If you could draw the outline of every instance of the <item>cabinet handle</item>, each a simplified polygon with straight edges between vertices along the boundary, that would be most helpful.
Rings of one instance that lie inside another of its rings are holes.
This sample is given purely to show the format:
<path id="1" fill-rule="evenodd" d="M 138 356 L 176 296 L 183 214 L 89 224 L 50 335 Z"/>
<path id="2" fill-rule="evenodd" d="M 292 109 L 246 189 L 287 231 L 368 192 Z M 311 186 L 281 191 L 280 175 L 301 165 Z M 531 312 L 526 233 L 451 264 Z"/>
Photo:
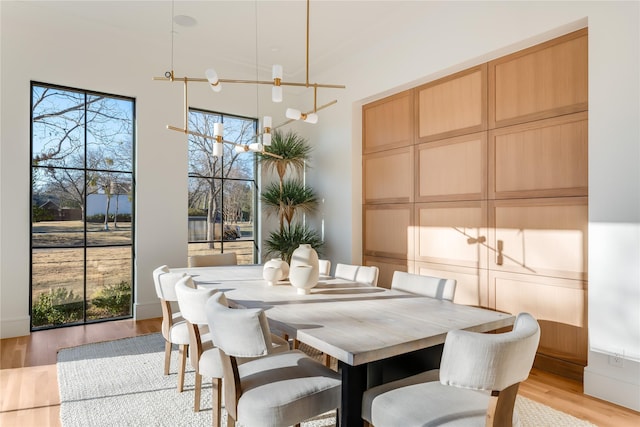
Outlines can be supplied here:
<path id="1" fill-rule="evenodd" d="M 503 254 L 502 254 L 504 243 L 502 240 L 498 240 L 497 243 L 497 257 L 496 264 L 499 265 L 503 265 Z"/>

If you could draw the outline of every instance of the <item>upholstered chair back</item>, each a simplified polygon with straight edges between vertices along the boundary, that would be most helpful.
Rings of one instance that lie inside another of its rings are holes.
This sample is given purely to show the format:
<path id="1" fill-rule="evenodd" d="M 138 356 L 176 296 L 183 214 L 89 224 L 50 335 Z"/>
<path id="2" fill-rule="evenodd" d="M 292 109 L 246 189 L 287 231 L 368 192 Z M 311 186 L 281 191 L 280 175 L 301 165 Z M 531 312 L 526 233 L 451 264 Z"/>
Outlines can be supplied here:
<path id="1" fill-rule="evenodd" d="M 355 281 L 361 283 L 367 284 L 373 286 L 377 286 L 379 271 L 378 267 L 374 266 L 359 266 L 356 273 Z"/>
<path id="2" fill-rule="evenodd" d="M 235 252 L 226 252 L 218 254 L 199 255 L 189 256 L 188 259 L 188 267 L 205 267 L 214 266 L 237 265 L 237 256 Z"/>
<path id="3" fill-rule="evenodd" d="M 162 293 L 160 285 L 160 281 L 159 277 L 162 273 L 163 274 L 171 272 L 167 265 L 163 265 L 153 270 L 152 274 L 155 288 L 158 298 L 162 298 Z"/>
<path id="4" fill-rule="evenodd" d="M 330 275 L 331 265 L 331 261 L 329 260 L 324 259 L 320 259 L 318 260 L 319 274 L 321 275 L 328 276 Z"/>
<path id="5" fill-rule="evenodd" d="M 157 294 L 158 292 L 158 297 L 166 301 L 177 301 L 177 296 L 175 290 L 176 285 L 178 281 L 186 276 L 186 273 L 182 272 L 179 273 L 175 272 L 163 272 L 158 275 L 158 285 L 156 288 Z"/>
<path id="6" fill-rule="evenodd" d="M 187 350 L 190 340 L 188 328 L 186 323 L 182 317 L 180 311 L 174 310 L 177 300 L 175 288 L 178 281 L 185 276 L 185 273 L 171 273 L 168 266 L 164 265 L 154 269 L 152 274 L 157 295 L 160 300 L 162 312 L 162 334 L 165 340 L 165 350 L 164 375 L 169 375 L 171 357 L 172 345 L 177 344 L 179 348 L 178 386 L 177 387 L 179 392 L 183 392 L 185 369 Z"/>
<path id="7" fill-rule="evenodd" d="M 349 280 L 355 281 L 356 276 L 359 265 L 353 265 L 338 263 L 335 269 L 334 277 Z"/>
<path id="8" fill-rule="evenodd" d="M 207 301 L 206 310 L 210 332 L 215 345 L 221 349 L 229 356 L 241 358 L 251 358 L 267 355 L 272 347 L 271 335 L 266 316 L 262 309 L 236 309 L 228 307 L 223 293 L 216 293 Z"/>
<path id="9" fill-rule="evenodd" d="M 191 276 L 185 276 L 178 281 L 175 287 L 175 291 L 177 296 L 179 307 L 183 318 L 194 325 L 207 325 L 207 318 L 205 309 L 205 305 L 209 297 L 216 293 L 216 289 L 197 288 Z"/>
<path id="10" fill-rule="evenodd" d="M 527 378 L 532 367 L 540 337 L 539 323 L 529 313 L 519 313 L 510 332 L 493 334 L 458 330 L 450 331 L 446 337 L 439 370 L 432 370 L 370 388 L 363 394 L 362 417 L 366 426 L 384 427 L 442 425 L 500 427 L 519 425 L 519 419 L 515 405 L 519 384 Z"/>
<path id="11" fill-rule="evenodd" d="M 449 279 L 415 274 L 399 271 L 395 271 L 392 278 L 391 289 L 393 289 L 429 297 L 443 300 L 452 301 L 454 298 L 457 281 L 454 279 Z"/>
<path id="12" fill-rule="evenodd" d="M 472 389 L 485 390 L 491 391 L 496 390 L 501 391 L 512 385 L 523 381 L 527 378 L 532 367 L 537 348 L 539 343 L 540 329 L 537 321 L 529 313 L 522 313 L 517 316 L 512 332 L 497 334 L 482 334 L 460 330 L 451 331 L 447 335 L 441 361 L 440 374 L 440 384 Z M 468 357 L 471 353 L 475 357 Z"/>

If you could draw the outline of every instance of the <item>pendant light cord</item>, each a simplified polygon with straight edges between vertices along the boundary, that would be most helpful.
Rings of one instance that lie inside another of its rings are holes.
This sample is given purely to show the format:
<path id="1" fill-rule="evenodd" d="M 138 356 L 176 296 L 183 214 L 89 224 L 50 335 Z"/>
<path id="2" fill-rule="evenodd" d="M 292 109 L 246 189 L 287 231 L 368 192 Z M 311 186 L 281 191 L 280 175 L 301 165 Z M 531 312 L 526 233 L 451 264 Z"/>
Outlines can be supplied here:
<path id="1" fill-rule="evenodd" d="M 256 81 L 258 80 L 259 74 L 258 51 L 258 0 L 256 0 L 254 3 L 255 29 L 255 53 L 256 75 Z M 256 134 L 260 133 L 259 122 L 260 124 L 260 118 L 259 114 L 260 110 L 259 101 L 259 85 L 255 85 L 256 89 L 256 117 L 258 121 L 257 131 Z"/>
<path id="2" fill-rule="evenodd" d="M 175 4 L 174 0 L 172 0 L 171 7 L 171 72 L 173 72 L 174 68 L 174 37 L 175 33 L 174 28 L 174 14 L 175 16 L 174 9 Z"/>

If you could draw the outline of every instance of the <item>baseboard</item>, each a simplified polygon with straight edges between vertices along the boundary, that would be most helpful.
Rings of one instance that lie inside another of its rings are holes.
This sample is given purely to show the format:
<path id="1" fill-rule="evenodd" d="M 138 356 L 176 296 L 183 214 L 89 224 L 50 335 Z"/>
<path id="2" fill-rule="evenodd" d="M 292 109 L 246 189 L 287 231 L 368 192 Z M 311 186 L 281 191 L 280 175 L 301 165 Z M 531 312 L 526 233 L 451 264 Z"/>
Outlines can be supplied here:
<path id="1" fill-rule="evenodd" d="M 155 300 L 157 301 L 142 303 L 134 303 L 134 319 L 139 320 L 155 318 L 162 317 L 162 311 L 161 306 L 159 300 Z"/>
<path id="2" fill-rule="evenodd" d="M 0 338 L 10 338 L 15 337 L 26 336 L 30 334 L 31 325 L 30 324 L 30 316 L 22 316 L 24 317 L 10 318 L 11 319 L 1 318 L 0 321 Z"/>
<path id="3" fill-rule="evenodd" d="M 640 412 L 640 363 L 637 361 L 623 358 L 621 367 L 611 365 L 609 361 L 610 355 L 598 352 L 591 351 L 589 354 L 589 364 L 584 371 L 584 394 L 591 396 Z"/>
<path id="4" fill-rule="evenodd" d="M 584 366 L 579 364 L 574 363 L 560 359 L 555 358 L 538 353 L 535 358 L 533 366 L 538 369 L 558 375 L 577 381 L 583 382 Z"/>

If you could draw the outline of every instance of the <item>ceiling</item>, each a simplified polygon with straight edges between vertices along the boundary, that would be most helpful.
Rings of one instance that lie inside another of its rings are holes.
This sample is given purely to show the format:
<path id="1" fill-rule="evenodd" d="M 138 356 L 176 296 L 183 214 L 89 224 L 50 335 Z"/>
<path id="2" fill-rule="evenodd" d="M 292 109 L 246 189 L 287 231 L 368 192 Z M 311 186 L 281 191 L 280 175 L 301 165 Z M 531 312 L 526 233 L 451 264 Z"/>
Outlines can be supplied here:
<path id="1" fill-rule="evenodd" d="M 271 65 L 277 63 L 284 66 L 284 81 L 304 81 L 306 66 L 306 0 L 208 1 L 108 1 L 86 0 L 81 1 L 23 1 L 33 7 L 40 8 L 51 17 L 52 29 L 81 21 L 98 31 L 128 33 L 137 40 L 161 45 L 167 53 L 167 68 L 173 67 L 177 76 L 190 72 L 186 62 L 204 64 L 216 69 L 221 78 L 255 79 L 259 69 L 259 79 L 270 79 Z M 316 82 L 314 76 L 324 74 L 335 65 L 379 43 L 392 34 L 419 23 L 419 18 L 433 2 L 423 1 L 349 1 L 311 0 L 310 5 L 309 44 L 309 82 Z M 196 25 L 188 27 L 175 24 L 172 16 L 187 15 L 196 19 Z M 321 82 L 341 84 L 343 82 Z"/>

